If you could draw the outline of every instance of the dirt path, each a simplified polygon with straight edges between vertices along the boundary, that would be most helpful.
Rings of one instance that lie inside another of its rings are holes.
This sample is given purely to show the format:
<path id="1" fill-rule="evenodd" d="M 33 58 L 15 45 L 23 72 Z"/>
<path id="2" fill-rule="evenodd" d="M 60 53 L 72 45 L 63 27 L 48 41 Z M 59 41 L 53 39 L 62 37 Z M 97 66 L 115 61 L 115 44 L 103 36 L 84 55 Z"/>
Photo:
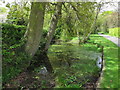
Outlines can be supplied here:
<path id="1" fill-rule="evenodd" d="M 119 48 L 120 46 L 120 38 L 115 37 L 107 35 L 101 34 L 99 33 L 100 36 L 102 36 L 116 44 Z"/>

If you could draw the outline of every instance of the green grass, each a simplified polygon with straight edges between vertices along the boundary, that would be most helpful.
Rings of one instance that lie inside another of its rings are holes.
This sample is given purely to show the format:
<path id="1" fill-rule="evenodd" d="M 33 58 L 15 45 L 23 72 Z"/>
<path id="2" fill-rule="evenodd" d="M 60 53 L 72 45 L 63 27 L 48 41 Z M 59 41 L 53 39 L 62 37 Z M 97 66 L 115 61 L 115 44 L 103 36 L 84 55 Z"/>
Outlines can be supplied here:
<path id="1" fill-rule="evenodd" d="M 118 83 L 119 78 L 118 77 L 118 58 L 119 60 L 118 55 L 118 49 L 120 49 L 120 48 L 110 41 L 98 35 L 91 35 L 90 40 L 91 38 L 90 42 L 93 42 L 101 44 L 103 47 L 104 45 L 104 57 L 105 65 L 105 69 L 103 73 L 103 77 L 101 81 L 100 87 L 103 88 L 118 88 L 119 85 L 120 87 L 120 83 Z"/>

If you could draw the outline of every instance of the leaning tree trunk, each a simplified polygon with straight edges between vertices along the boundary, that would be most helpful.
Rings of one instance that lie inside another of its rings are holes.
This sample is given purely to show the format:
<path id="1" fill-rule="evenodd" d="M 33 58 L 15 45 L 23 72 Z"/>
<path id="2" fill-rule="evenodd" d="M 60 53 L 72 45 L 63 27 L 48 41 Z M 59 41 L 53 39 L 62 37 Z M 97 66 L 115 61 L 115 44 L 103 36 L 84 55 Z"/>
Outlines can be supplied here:
<path id="1" fill-rule="evenodd" d="M 55 32 L 56 27 L 58 22 L 58 20 L 61 14 L 62 3 L 60 2 L 58 2 L 56 7 L 56 11 L 52 17 L 52 18 L 49 30 L 46 38 L 47 38 L 46 44 L 45 47 L 45 51 L 47 51 L 51 42 L 52 39 Z"/>
<path id="2" fill-rule="evenodd" d="M 34 55 L 38 49 L 40 41 L 42 34 L 44 19 L 45 7 L 45 3 L 39 2 L 32 2 L 32 4 L 30 16 L 28 27 L 24 37 L 25 37 L 26 40 L 25 51 L 28 55 L 33 56 L 34 56 Z"/>
<path id="3" fill-rule="evenodd" d="M 96 22 L 98 17 L 98 15 L 101 9 L 101 5 L 100 3 L 97 9 L 96 15 L 93 23 L 90 29 L 91 30 L 86 37 L 85 36 L 83 42 L 87 41 L 87 40 L 90 36 L 91 34 L 94 30 L 96 26 Z"/>

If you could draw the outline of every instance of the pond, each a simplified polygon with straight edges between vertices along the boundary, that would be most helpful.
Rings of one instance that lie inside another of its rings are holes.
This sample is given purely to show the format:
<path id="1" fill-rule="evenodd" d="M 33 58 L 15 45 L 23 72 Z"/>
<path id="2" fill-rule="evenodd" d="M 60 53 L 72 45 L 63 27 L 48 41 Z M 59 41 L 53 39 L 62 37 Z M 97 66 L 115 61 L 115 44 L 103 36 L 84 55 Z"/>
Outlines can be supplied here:
<path id="1" fill-rule="evenodd" d="M 81 45 L 64 43 L 60 45 L 51 45 L 51 46 L 48 52 L 48 57 L 44 56 L 43 58 L 39 57 L 40 61 L 42 59 L 46 60 L 49 59 L 51 63 L 54 70 L 54 74 L 53 72 L 52 74 L 48 72 L 49 70 L 45 67 L 49 66 L 49 64 L 45 65 L 47 66 L 41 65 L 34 69 L 34 71 L 30 72 L 24 72 L 22 73 L 18 76 L 15 79 L 11 80 L 9 84 L 6 84 L 6 87 L 19 87 L 17 86 L 28 88 L 81 88 L 79 87 L 88 88 L 96 88 L 96 81 L 97 81 L 99 76 L 100 68 L 99 62 L 101 61 L 101 54 L 98 50 L 97 45 L 91 44 L 92 43 L 88 43 Z M 7 86 L 8 85 L 10 86 Z"/>
<path id="2" fill-rule="evenodd" d="M 48 52 L 48 56 L 51 63 L 53 67 L 56 77 L 55 79 L 57 84 L 56 88 L 62 87 L 66 88 L 73 87 L 83 87 L 89 82 L 95 82 L 99 75 L 100 67 L 99 65 L 98 67 L 98 56 L 100 60 L 101 54 L 101 53 L 97 51 L 97 46 L 96 46 L 92 44 L 85 44 L 80 46 L 76 44 L 72 44 L 64 43 L 60 45 L 52 45 L 49 50 Z"/>

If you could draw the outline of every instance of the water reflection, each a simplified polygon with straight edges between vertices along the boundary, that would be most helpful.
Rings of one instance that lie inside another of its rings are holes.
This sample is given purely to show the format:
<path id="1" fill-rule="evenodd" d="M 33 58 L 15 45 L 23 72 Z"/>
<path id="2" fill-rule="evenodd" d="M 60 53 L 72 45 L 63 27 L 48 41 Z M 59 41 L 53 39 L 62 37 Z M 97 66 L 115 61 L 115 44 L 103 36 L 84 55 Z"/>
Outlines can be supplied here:
<path id="1" fill-rule="evenodd" d="M 59 83 L 60 87 L 66 87 L 77 85 L 81 87 L 82 85 L 84 88 L 85 83 L 90 82 L 96 82 L 97 78 L 99 77 L 99 73 L 98 73 L 100 70 L 96 64 L 98 59 L 98 56 L 101 56 L 101 53 L 97 52 L 94 51 L 96 50 L 92 50 L 90 46 L 84 47 L 85 46 L 81 46 L 74 44 L 76 45 L 71 45 L 66 44 L 62 45 L 52 45 L 50 48 L 48 52 L 48 56 L 51 63 L 55 72 L 56 78 L 57 83 Z M 64 85 L 65 83 L 65 86 Z"/>
<path id="2" fill-rule="evenodd" d="M 63 66 L 66 65 L 71 66 L 72 61 L 73 62 L 76 62 L 81 60 L 81 61 L 85 60 L 89 59 L 87 60 L 91 60 L 95 61 L 97 57 L 99 59 L 100 59 L 101 53 L 96 52 L 89 50 L 87 50 L 83 47 L 78 46 L 80 45 L 71 45 L 65 44 L 63 45 L 55 45 L 51 46 L 50 50 L 49 48 L 48 56 L 50 60 L 53 65 L 53 66 L 57 67 L 63 65 Z"/>
<path id="3" fill-rule="evenodd" d="M 98 56 L 97 61 L 97 65 L 101 70 L 102 66 L 102 58 L 99 56 Z"/>

